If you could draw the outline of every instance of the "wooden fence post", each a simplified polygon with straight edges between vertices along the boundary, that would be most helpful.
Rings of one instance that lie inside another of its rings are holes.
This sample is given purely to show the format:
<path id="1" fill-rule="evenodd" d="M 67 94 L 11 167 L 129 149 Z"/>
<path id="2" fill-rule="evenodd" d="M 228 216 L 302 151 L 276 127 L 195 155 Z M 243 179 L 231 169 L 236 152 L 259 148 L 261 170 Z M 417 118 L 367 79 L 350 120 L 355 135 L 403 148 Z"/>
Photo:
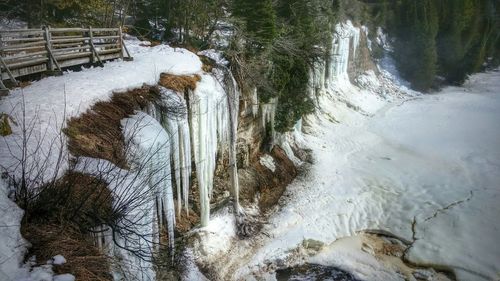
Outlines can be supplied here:
<path id="1" fill-rule="evenodd" d="M 126 46 L 123 41 L 123 35 L 122 28 L 120 25 L 119 32 L 119 41 L 121 52 L 121 56 L 124 61 L 133 61 L 133 58 L 130 54 Z M 124 53 L 124 51 L 127 55 L 125 58 Z"/>
<path id="2" fill-rule="evenodd" d="M 44 29 L 44 33 L 45 45 L 48 57 L 47 68 L 50 75 L 62 75 L 62 70 L 54 56 L 52 50 L 50 26 L 45 26 Z M 59 71 L 56 71 L 56 67 L 57 69 Z"/>
<path id="3" fill-rule="evenodd" d="M 89 39 L 90 46 L 92 53 L 92 60 L 91 58 L 92 63 L 95 63 L 95 59 L 97 58 L 97 60 L 101 66 L 105 66 L 104 65 L 97 51 L 93 42 L 93 34 L 92 27 L 89 27 L 89 33 L 90 41 Z"/>
<path id="4" fill-rule="evenodd" d="M 89 36 L 89 48 L 91 52 L 91 63 L 94 64 L 95 62 L 95 56 L 93 48 L 93 33 L 92 28 L 90 25 L 88 34 Z"/>
<path id="5" fill-rule="evenodd" d="M 49 54 L 49 50 L 51 50 L 51 44 L 50 39 L 51 41 L 49 29 L 48 25 L 43 27 L 44 31 L 44 34 L 45 46 L 48 53 L 48 57 L 49 59 L 47 63 L 47 70 L 52 71 L 54 70 L 53 61 L 52 57 Z"/>
<path id="6" fill-rule="evenodd" d="M 118 43 L 120 47 L 121 53 L 120 51 L 120 56 L 123 61 L 124 55 L 123 56 L 124 51 L 123 46 L 123 41 L 122 28 L 120 25 L 118 32 L 119 37 L 118 39 Z"/>

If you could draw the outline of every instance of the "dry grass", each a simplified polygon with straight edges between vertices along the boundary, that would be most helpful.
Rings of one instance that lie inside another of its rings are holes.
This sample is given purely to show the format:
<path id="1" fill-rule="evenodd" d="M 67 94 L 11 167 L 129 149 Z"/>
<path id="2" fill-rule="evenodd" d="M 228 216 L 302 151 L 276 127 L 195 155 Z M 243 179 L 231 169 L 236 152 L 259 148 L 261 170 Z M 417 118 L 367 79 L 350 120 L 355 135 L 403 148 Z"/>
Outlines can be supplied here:
<path id="1" fill-rule="evenodd" d="M 110 274 L 110 265 L 107 257 L 100 252 L 94 245 L 91 237 L 85 236 L 71 227 L 52 224 L 24 224 L 21 229 L 23 237 L 30 241 L 32 247 L 30 250 L 30 255 L 35 255 L 38 262 L 43 264 L 54 256 L 60 254 L 66 258 L 67 263 L 60 266 L 54 266 L 54 271 L 56 274 L 69 273 L 73 274 L 78 281 L 97 280 L 95 281 L 114 280 Z"/>
<path id="2" fill-rule="evenodd" d="M 134 110 L 145 109 L 149 103 L 159 99 L 160 95 L 156 87 L 144 86 L 141 88 L 123 93 L 115 93 L 112 97 L 110 101 L 102 102 L 98 102 L 89 110 L 80 116 L 71 118 L 68 122 L 68 126 L 64 131 L 69 138 L 68 146 L 71 153 L 76 156 L 84 156 L 105 159 L 110 161 L 120 167 L 126 167 L 125 148 L 125 141 L 121 129 L 121 120 L 133 114 Z"/>
<path id="3" fill-rule="evenodd" d="M 163 72 L 160 76 L 159 84 L 169 89 L 175 90 L 180 93 L 184 93 L 188 90 L 195 91 L 197 83 L 202 79 L 199 75 L 187 76 L 181 76 L 164 73 Z"/>
<path id="4" fill-rule="evenodd" d="M 211 72 L 214 67 L 216 64 L 217 63 L 213 60 L 205 56 L 201 55 L 199 57 L 203 65 L 202 66 L 202 70 L 209 73 L 210 72 Z"/>
<path id="5" fill-rule="evenodd" d="M 29 251 L 28 257 L 35 255 L 38 263 L 44 264 L 55 255 L 62 254 L 68 262 L 63 265 L 54 267 L 55 274 L 70 273 L 76 276 L 76 280 L 112 280 L 108 258 L 94 245 L 93 238 L 88 234 L 88 229 L 95 226 L 97 221 L 107 221 L 112 215 L 112 201 L 111 194 L 106 184 L 91 176 L 78 173 L 68 173 L 52 185 L 41 188 L 40 194 L 27 210 L 22 222 L 21 230 L 22 234 L 32 245 Z"/>
<path id="6" fill-rule="evenodd" d="M 176 215 L 176 224 L 175 226 L 177 231 L 181 233 L 185 233 L 192 229 L 195 225 L 199 223 L 199 216 L 192 210 L 189 211 L 189 216 L 187 215 L 185 210 L 183 209 L 180 217 Z"/>
<path id="7" fill-rule="evenodd" d="M 12 129 L 9 123 L 13 121 L 11 117 L 7 114 L 3 113 L 0 113 L 0 136 L 2 136 L 4 137 L 9 135 L 12 134 Z"/>

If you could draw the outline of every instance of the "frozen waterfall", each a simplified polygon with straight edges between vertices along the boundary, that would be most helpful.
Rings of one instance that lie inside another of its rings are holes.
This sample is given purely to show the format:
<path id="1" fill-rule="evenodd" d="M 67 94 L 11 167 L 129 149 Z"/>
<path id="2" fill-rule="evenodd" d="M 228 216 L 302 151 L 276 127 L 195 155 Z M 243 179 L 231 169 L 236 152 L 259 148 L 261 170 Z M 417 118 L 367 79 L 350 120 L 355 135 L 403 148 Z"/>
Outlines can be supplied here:
<path id="1" fill-rule="evenodd" d="M 177 212 L 180 217 L 182 207 L 182 203 L 184 203 L 184 207 L 187 214 L 189 214 L 188 200 L 190 183 L 191 167 L 191 146 L 189 125 L 188 121 L 187 106 L 185 99 L 178 93 L 172 90 L 161 87 L 160 90 L 162 98 L 161 103 L 165 108 L 176 108 L 177 112 L 163 112 L 161 122 L 168 132 L 170 136 L 172 161 L 175 178 L 175 182 L 177 190 L 177 201 L 178 207 Z"/>
<path id="2" fill-rule="evenodd" d="M 211 75 L 204 74 L 196 89 L 192 94 L 190 105 L 192 113 L 191 121 L 192 125 L 192 136 L 198 183 L 199 187 L 201 211 L 201 222 L 202 226 L 208 225 L 210 210 L 210 200 L 212 196 L 212 192 L 217 153 L 226 149 L 228 144 L 229 136 L 229 112 L 227 102 L 226 94 L 220 83 Z"/>

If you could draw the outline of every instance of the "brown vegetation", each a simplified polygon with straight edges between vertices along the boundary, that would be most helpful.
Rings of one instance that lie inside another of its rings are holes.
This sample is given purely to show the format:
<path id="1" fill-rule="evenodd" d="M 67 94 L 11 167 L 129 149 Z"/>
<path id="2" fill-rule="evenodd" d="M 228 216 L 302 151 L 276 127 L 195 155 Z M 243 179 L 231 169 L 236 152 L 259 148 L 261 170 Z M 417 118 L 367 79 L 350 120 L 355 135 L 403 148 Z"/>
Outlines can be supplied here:
<path id="1" fill-rule="evenodd" d="M 78 281 L 97 280 L 95 281 L 114 280 L 110 274 L 110 266 L 107 257 L 100 252 L 98 248 L 94 246 L 92 238 L 82 234 L 71 227 L 53 224 L 23 224 L 21 229 L 23 237 L 30 241 L 32 245 L 29 255 L 35 255 L 39 263 L 44 263 L 49 260 L 54 256 L 60 254 L 66 258 L 67 263 L 59 266 L 54 266 L 54 271 L 56 274 L 69 273 L 73 274 Z"/>
<path id="2" fill-rule="evenodd" d="M 182 76 L 174 75 L 165 73 L 161 73 L 159 84 L 164 87 L 174 90 L 180 93 L 184 93 L 188 90 L 194 91 L 196 88 L 197 82 L 201 81 L 201 77 L 198 75 L 186 76 L 188 75 Z"/>
<path id="3" fill-rule="evenodd" d="M 89 229 L 98 225 L 102 221 L 109 220 L 112 215 L 112 200 L 111 193 L 107 188 L 106 184 L 93 177 L 83 174 L 70 172 L 51 185 L 40 188 L 40 193 L 27 211 L 21 226 L 22 235 L 32 244 L 28 256 L 36 256 L 38 263 L 44 264 L 54 256 L 59 254 L 65 256 L 67 264 L 53 267 L 56 274 L 71 273 L 79 280 L 112 280 L 108 259 L 94 244 L 93 238 L 88 233 Z"/>
<path id="4" fill-rule="evenodd" d="M 8 135 L 12 134 L 12 130 L 9 121 L 13 121 L 11 117 L 7 114 L 3 113 L 0 113 L 0 136 L 2 136 L 4 137 Z"/>
<path id="5" fill-rule="evenodd" d="M 101 101 L 96 103 L 91 109 L 77 117 L 71 118 L 68 122 L 64 132 L 69 138 L 68 146 L 71 153 L 76 156 L 84 156 L 105 159 L 121 167 L 126 167 L 125 150 L 125 141 L 121 129 L 121 120 L 133 114 L 135 110 L 145 109 L 149 103 L 159 99 L 159 92 L 156 87 L 144 86 L 143 87 L 123 93 L 115 93 L 112 97 L 110 101 Z"/>

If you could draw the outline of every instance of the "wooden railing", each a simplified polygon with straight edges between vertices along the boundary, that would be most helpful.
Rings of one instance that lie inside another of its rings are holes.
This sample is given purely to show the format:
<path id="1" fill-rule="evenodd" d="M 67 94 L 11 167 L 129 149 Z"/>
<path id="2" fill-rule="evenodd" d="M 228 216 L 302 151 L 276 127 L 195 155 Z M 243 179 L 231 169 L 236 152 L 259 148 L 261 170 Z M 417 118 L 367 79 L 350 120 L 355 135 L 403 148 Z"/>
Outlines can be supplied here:
<path id="1" fill-rule="evenodd" d="M 41 29 L 0 30 L 0 87 L 4 86 L 2 80 L 9 79 L 15 83 L 17 77 L 43 72 L 61 72 L 63 68 L 90 63 L 97 63 L 102 64 L 103 61 L 121 58 L 128 61 L 132 59 L 123 41 L 121 28 L 52 28 L 46 27 Z"/>

